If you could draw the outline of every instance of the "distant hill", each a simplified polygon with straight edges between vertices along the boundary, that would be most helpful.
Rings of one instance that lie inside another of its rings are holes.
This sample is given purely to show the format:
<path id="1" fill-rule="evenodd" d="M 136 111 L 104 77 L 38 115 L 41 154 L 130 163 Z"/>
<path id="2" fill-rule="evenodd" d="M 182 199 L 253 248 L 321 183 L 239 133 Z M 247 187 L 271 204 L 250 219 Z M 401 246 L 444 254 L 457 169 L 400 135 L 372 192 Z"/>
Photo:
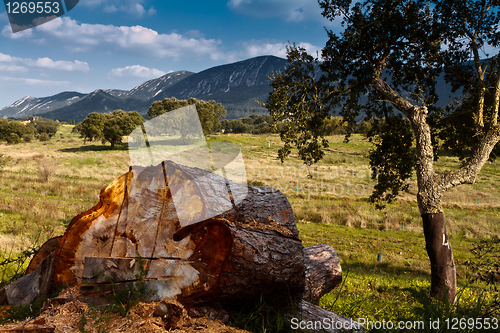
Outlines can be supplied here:
<path id="1" fill-rule="evenodd" d="M 62 108 L 76 103 L 86 96 L 85 94 L 74 92 L 63 92 L 56 95 L 48 97 L 38 98 L 27 96 L 0 110 L 0 116 L 14 117 L 19 118 L 24 118 L 30 115 L 42 114 L 48 112 Z"/>
<path id="2" fill-rule="evenodd" d="M 0 110 L 0 116 L 24 118 L 30 115 L 39 115 L 50 119 L 82 121 L 90 112 L 106 113 L 118 109 L 129 111 L 137 111 L 145 116 L 149 108 L 154 101 L 172 97 L 180 99 L 187 99 L 191 97 L 207 100 L 214 100 L 223 104 L 228 111 L 227 119 L 235 119 L 254 114 L 266 114 L 267 110 L 255 101 L 265 101 L 271 89 L 268 76 L 285 67 L 287 63 L 285 59 L 272 56 L 261 56 L 234 63 L 215 67 L 196 73 L 182 71 L 169 73 L 159 78 L 147 81 L 129 91 L 113 89 L 104 90 L 98 89 L 88 94 L 83 94 L 75 92 L 63 92 L 53 96 L 38 98 L 28 96 Z"/>

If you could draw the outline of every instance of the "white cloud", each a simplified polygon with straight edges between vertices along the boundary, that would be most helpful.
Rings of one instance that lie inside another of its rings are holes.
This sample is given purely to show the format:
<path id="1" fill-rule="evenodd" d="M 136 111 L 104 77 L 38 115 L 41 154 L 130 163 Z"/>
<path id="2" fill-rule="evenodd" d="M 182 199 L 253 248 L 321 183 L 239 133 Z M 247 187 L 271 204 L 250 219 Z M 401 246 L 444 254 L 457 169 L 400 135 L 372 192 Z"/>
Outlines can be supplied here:
<path id="1" fill-rule="evenodd" d="M 159 77 L 165 75 L 166 73 L 160 70 L 153 68 L 149 68 L 139 65 L 133 65 L 131 66 L 127 66 L 123 68 L 118 68 L 112 69 L 108 76 L 112 78 L 135 78 L 150 79 Z"/>
<path id="2" fill-rule="evenodd" d="M 157 12 L 157 10 L 152 6 L 147 12 L 149 16 L 152 16 L 156 14 Z"/>
<path id="3" fill-rule="evenodd" d="M 277 42 L 275 43 L 267 41 L 252 40 L 252 41 L 242 43 L 243 47 L 242 56 L 247 58 L 259 56 L 264 55 L 272 55 L 283 58 L 286 58 L 286 49 L 287 43 L 283 43 Z M 319 56 L 321 53 L 321 48 L 306 42 L 301 42 L 296 45 L 306 49 L 307 53 L 311 54 L 312 56 L 316 56 L 318 51 Z"/>
<path id="4" fill-rule="evenodd" d="M 14 65 L 10 64 L 4 64 L 0 63 L 0 71 L 17 72 L 27 72 L 28 70 L 28 68 L 23 66 Z"/>
<path id="5" fill-rule="evenodd" d="M 284 18 L 288 21 L 292 22 L 311 21 L 319 21 L 326 25 L 329 21 L 321 15 L 321 9 L 317 1 L 318 0 L 228 0 L 227 5 L 230 9 L 239 14 L 261 18 L 280 17 Z"/>
<path id="6" fill-rule="evenodd" d="M 138 18 L 142 18 L 145 14 L 152 15 L 156 14 L 156 10 L 151 6 L 147 11 L 142 4 L 146 1 L 144 0 L 81 0 L 78 4 L 95 9 L 102 6 L 103 11 L 107 13 L 124 12 L 129 14 Z"/>
<path id="7" fill-rule="evenodd" d="M 6 54 L 0 53 L 0 62 L 1 68 L 9 68 L 9 71 L 25 71 L 26 67 L 24 66 L 30 67 L 51 69 L 67 71 L 75 71 L 88 72 L 90 69 L 88 63 L 76 60 L 74 61 L 55 61 L 47 57 L 40 58 L 36 59 L 26 58 L 13 57 Z"/>
<path id="8" fill-rule="evenodd" d="M 71 83 L 68 81 L 62 81 L 44 80 L 28 78 L 20 78 L 14 77 L 0 76 L 0 81 L 16 83 L 19 83 L 29 85 L 38 85 L 42 86 L 49 85 L 67 85 Z"/>
<path id="9" fill-rule="evenodd" d="M 32 37 L 33 33 L 32 29 L 29 29 L 25 30 L 15 33 L 14 34 L 10 25 L 5 25 L 0 33 L 4 36 L 11 39 L 28 39 Z"/>
<path id="10" fill-rule="evenodd" d="M 224 55 L 218 48 L 223 43 L 219 40 L 200 38 L 189 38 L 178 33 L 162 34 L 154 30 L 141 26 L 121 26 L 80 23 L 66 16 L 59 18 L 33 29 L 36 35 L 42 34 L 46 41 L 50 38 L 54 39 L 54 43 L 64 43 L 69 51 L 88 52 L 98 49 L 126 50 L 130 52 L 144 56 L 167 57 L 177 59 L 189 57 L 204 57 L 208 56 L 213 60 L 224 59 Z"/>
<path id="11" fill-rule="evenodd" d="M 90 69 L 88 63 L 76 60 L 72 62 L 70 61 L 54 61 L 49 58 L 45 57 L 44 58 L 40 58 L 34 61 L 33 64 L 34 67 L 53 69 L 69 71 L 75 71 L 88 72 Z"/>

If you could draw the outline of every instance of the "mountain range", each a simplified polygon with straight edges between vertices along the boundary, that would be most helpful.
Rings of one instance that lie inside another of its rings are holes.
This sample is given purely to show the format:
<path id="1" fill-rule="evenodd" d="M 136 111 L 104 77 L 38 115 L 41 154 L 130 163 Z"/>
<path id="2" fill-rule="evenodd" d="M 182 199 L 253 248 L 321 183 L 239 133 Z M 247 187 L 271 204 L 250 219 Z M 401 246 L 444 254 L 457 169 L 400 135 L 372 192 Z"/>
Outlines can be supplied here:
<path id="1" fill-rule="evenodd" d="M 265 101 L 271 89 L 269 77 L 272 73 L 284 68 L 287 64 L 287 60 L 273 56 L 260 56 L 235 63 L 218 66 L 196 73 L 185 71 L 174 72 L 145 82 L 129 91 L 125 90 L 111 89 L 106 90 L 98 89 L 88 94 L 76 92 L 62 92 L 52 96 L 39 98 L 27 96 L 0 110 L 0 117 L 23 118 L 32 115 L 37 115 L 46 118 L 64 121 L 72 120 L 81 121 L 91 112 L 106 113 L 119 109 L 126 111 L 136 111 L 145 116 L 149 108 L 154 101 L 172 97 L 180 99 L 187 99 L 191 97 L 206 100 L 214 100 L 224 105 L 228 112 L 227 119 L 237 119 L 253 114 L 264 114 L 268 111 L 256 101 Z"/>

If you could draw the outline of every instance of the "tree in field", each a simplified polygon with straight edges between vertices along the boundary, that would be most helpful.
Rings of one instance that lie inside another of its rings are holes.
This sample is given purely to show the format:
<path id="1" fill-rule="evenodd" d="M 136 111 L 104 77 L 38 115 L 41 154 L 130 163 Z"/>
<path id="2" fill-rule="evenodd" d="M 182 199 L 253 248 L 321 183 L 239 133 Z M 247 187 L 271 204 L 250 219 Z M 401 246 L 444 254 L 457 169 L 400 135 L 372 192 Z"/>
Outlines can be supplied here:
<path id="1" fill-rule="evenodd" d="M 3 119 L 0 119 L 0 141 L 6 141 L 10 143 L 16 143 L 20 142 L 20 138 L 32 138 L 35 132 L 35 128 L 32 123 L 27 123 L 25 124 L 19 121 Z"/>
<path id="2" fill-rule="evenodd" d="M 103 131 L 104 125 L 107 115 L 93 112 L 88 115 L 82 122 L 75 126 L 74 130 L 80 133 L 80 137 L 84 139 L 84 145 L 88 141 L 98 140 L 102 140 L 103 136 Z"/>
<path id="3" fill-rule="evenodd" d="M 50 136 L 52 136 L 56 134 L 59 126 L 59 122 L 51 119 L 46 119 L 38 117 L 35 117 L 33 121 L 35 127 L 38 134 L 46 133 Z"/>
<path id="4" fill-rule="evenodd" d="M 128 136 L 138 126 L 143 125 L 145 119 L 140 115 L 136 111 L 126 112 L 122 110 L 116 110 L 109 114 L 105 114 L 104 124 L 102 131 L 102 143 L 109 142 L 111 145 L 111 149 L 114 150 L 115 145 L 122 143 L 123 136 Z"/>
<path id="5" fill-rule="evenodd" d="M 408 188 L 407 179 L 416 171 L 418 189 L 417 202 L 422 219 L 427 251 L 431 265 L 431 296 L 453 302 L 456 294 L 456 273 L 454 259 L 446 228 L 441 198 L 447 189 L 463 184 L 472 184 L 488 159 L 494 157 L 494 149 L 500 139 L 498 116 L 500 100 L 500 54 L 489 58 L 482 51 L 499 46 L 499 2 L 492 0 L 473 1 L 461 0 L 428 1 L 384 0 L 354 2 L 347 0 L 319 0 L 323 16 L 331 20 L 341 20 L 344 31 L 339 35 L 327 30 L 329 39 L 322 51 L 322 62 L 306 54 L 305 50 L 293 45 L 288 48 L 287 56 L 289 64 L 285 71 L 274 76 L 272 82 L 273 90 L 266 104 L 276 123 L 283 123 L 281 137 L 285 144 L 278 157 L 282 159 L 289 155 L 291 145 L 297 146 L 305 161 L 314 162 L 323 156 L 322 148 L 327 145 L 321 129 L 331 112 L 338 111 L 347 123 L 347 129 L 351 131 L 359 114 L 372 119 L 370 130 L 375 148 L 370 154 L 370 163 L 378 168 L 378 182 L 370 199 L 379 203 L 393 200 L 400 191 Z M 433 171 L 438 149 L 445 147 L 461 152 L 462 163 L 454 169 L 438 173 Z M 437 93 L 436 86 L 437 80 L 446 81 L 458 97 L 444 108 L 437 107 L 438 98 L 448 98 Z M 324 74 L 319 77 L 314 70 L 318 65 Z"/>
<path id="6" fill-rule="evenodd" d="M 212 100 L 209 101 L 199 100 L 192 98 L 188 100 L 179 100 L 174 97 L 170 98 L 166 98 L 163 100 L 154 102 L 148 111 L 148 119 L 151 119 L 167 112 L 171 111 L 190 105 L 195 105 L 196 107 L 203 131 L 206 136 L 215 131 L 220 131 L 221 127 L 221 119 L 226 117 L 227 112 L 223 105 Z M 170 123 L 165 124 L 165 128 L 173 129 L 179 132 L 183 137 L 192 131 L 185 127 L 184 121 L 177 121 L 176 117 L 170 117 L 165 120 Z M 157 135 L 164 134 L 162 133 L 152 133 Z M 159 125 L 158 128 L 162 128 Z"/>

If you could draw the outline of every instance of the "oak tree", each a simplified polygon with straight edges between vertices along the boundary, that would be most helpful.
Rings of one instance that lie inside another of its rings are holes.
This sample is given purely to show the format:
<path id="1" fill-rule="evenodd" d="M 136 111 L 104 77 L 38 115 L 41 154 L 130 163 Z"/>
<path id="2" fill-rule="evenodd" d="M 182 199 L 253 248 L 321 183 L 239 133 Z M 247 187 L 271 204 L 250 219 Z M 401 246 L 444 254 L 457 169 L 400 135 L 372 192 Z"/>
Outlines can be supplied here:
<path id="1" fill-rule="evenodd" d="M 102 132 L 102 143 L 108 142 L 111 144 L 111 148 L 113 151 L 116 144 L 121 144 L 124 136 L 130 135 L 133 130 L 144 123 L 144 118 L 140 114 L 135 111 L 126 112 L 122 110 L 116 110 L 109 114 L 105 114 L 105 118 L 103 127 Z"/>
<path id="2" fill-rule="evenodd" d="M 446 229 L 442 201 L 444 192 L 461 184 L 472 184 L 488 159 L 494 157 L 492 153 L 500 138 L 498 115 L 500 100 L 500 55 L 484 55 L 484 50 L 493 49 L 499 45 L 499 2 L 494 0 L 471 1 L 467 0 L 420 1 L 400 0 L 366 0 L 357 2 L 346 0 L 318 0 L 323 16 L 330 20 L 340 20 L 344 30 L 339 34 L 327 29 L 328 40 L 322 51 L 321 61 L 310 56 L 300 47 L 290 46 L 287 53 L 289 65 L 285 71 L 274 76 L 271 84 L 274 88 L 266 104 L 277 123 L 290 123 L 281 134 L 286 146 L 279 156 L 283 159 L 289 152 L 288 141 L 301 149 L 307 144 L 311 162 L 323 156 L 322 149 L 326 144 L 321 128 L 332 113 L 338 112 L 348 124 L 347 129 L 351 131 L 360 116 L 375 118 L 370 131 L 374 148 L 370 154 L 370 163 L 379 167 L 377 184 L 370 199 L 380 204 L 394 199 L 400 191 L 408 188 L 408 179 L 415 170 L 418 185 L 417 202 L 422 219 L 427 251 L 431 264 L 431 296 L 441 298 L 447 297 L 452 303 L 456 295 L 456 273 L 453 253 Z M 439 148 L 450 148 L 461 153 L 462 162 L 454 169 L 436 172 L 434 166 Z M 455 97 L 447 104 L 441 100 L 449 98 L 436 89 L 437 82 L 449 84 Z M 322 76 L 312 73 L 316 62 L 322 71 Z"/>
<path id="3" fill-rule="evenodd" d="M 195 105 L 204 134 L 206 136 L 215 131 L 220 131 L 221 127 L 221 119 L 225 118 L 227 112 L 223 105 L 212 100 L 208 101 L 200 100 L 193 98 L 186 100 L 179 100 L 174 97 L 159 101 L 155 101 L 148 110 L 148 119 L 154 118 L 162 114 L 190 105 Z M 178 131 L 183 137 L 188 133 L 192 133 L 191 129 L 186 128 L 186 124 L 185 120 L 175 121 L 178 119 L 175 116 L 171 117 L 165 118 L 169 123 L 165 124 L 165 128 L 174 129 Z M 159 135 L 164 133 L 153 133 Z M 157 126 L 157 128 L 161 128 L 161 126 Z"/>

